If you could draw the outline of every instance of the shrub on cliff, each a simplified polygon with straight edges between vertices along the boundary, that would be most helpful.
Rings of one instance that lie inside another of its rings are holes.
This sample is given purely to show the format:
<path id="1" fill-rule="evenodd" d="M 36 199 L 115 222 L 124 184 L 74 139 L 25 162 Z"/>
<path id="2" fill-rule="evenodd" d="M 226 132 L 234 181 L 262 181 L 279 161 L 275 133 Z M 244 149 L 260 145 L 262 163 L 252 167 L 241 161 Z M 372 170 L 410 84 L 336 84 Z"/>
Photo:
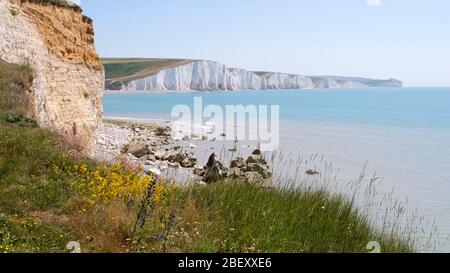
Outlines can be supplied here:
<path id="1" fill-rule="evenodd" d="M 37 3 L 42 4 L 47 4 L 54 5 L 60 7 L 70 8 L 76 10 L 74 11 L 82 12 L 82 10 L 80 6 L 71 1 L 63 0 L 21 0 L 22 3 L 25 2 Z"/>

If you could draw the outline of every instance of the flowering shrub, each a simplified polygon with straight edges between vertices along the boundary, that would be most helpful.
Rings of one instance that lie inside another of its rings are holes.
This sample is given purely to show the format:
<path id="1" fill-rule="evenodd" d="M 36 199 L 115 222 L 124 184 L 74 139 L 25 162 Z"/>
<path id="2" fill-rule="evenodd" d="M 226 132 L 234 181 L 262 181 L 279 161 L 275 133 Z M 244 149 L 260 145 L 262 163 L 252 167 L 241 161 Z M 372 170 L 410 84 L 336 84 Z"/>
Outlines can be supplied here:
<path id="1" fill-rule="evenodd" d="M 104 164 L 94 167 L 89 166 L 85 164 L 79 165 L 61 167 L 53 165 L 53 171 L 60 174 L 63 173 L 74 178 L 71 187 L 81 194 L 85 200 L 92 204 L 109 204 L 112 200 L 121 199 L 130 200 L 136 198 L 142 198 L 154 178 L 155 177 L 143 174 L 141 166 L 137 171 L 129 168 L 122 163 L 118 163 L 111 166 Z M 163 203 L 164 199 L 174 191 L 176 187 L 158 183 L 153 187 L 153 201 L 156 205 Z"/>
<path id="2" fill-rule="evenodd" d="M 71 184 L 72 187 L 78 192 L 82 194 L 85 200 L 92 204 L 95 204 L 99 203 L 106 204 L 112 200 L 120 198 L 129 199 L 142 196 L 153 178 L 143 174 L 141 169 L 137 172 L 125 167 L 120 164 L 115 164 L 111 166 L 104 164 L 93 168 L 86 165 L 73 165 L 75 166 L 61 168 L 55 165 L 53 167 L 53 171 L 57 173 L 63 172 L 75 178 Z"/>

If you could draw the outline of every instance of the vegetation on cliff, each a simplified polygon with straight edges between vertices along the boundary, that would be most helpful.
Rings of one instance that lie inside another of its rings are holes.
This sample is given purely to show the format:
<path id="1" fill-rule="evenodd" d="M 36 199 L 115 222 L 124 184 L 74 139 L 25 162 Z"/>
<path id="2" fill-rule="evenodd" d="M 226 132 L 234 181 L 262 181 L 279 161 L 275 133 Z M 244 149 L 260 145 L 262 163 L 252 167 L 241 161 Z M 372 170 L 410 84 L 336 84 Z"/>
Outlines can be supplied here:
<path id="1" fill-rule="evenodd" d="M 163 59 L 127 58 L 105 58 L 100 60 L 105 67 L 106 88 L 112 90 L 118 90 L 125 84 L 131 81 L 151 76 L 156 74 L 162 70 L 182 65 L 188 63 L 190 60 L 176 59 Z"/>
<path id="2" fill-rule="evenodd" d="M 56 5 L 54 6 L 69 8 L 73 9 L 79 12 L 82 12 L 82 10 L 80 6 L 72 2 L 64 0 L 20 0 L 23 4 L 23 2 L 27 2 L 43 4 Z"/>
<path id="3" fill-rule="evenodd" d="M 174 185 L 143 175 L 138 167 L 124 162 L 112 166 L 86 158 L 59 136 L 47 130 L 41 129 L 25 114 L 28 106 L 26 90 L 30 87 L 32 73 L 27 67 L 0 63 L 0 252 L 65 252 L 68 241 L 79 241 L 82 252 L 325 252 L 367 252 L 366 245 L 371 241 L 379 241 L 385 252 L 409 252 L 413 250 L 411 245 L 393 234 L 382 234 L 373 229 L 365 216 L 360 214 L 355 207 L 342 196 L 302 189 L 270 189 L 249 184 L 226 181 L 207 186 L 183 186 Z"/>

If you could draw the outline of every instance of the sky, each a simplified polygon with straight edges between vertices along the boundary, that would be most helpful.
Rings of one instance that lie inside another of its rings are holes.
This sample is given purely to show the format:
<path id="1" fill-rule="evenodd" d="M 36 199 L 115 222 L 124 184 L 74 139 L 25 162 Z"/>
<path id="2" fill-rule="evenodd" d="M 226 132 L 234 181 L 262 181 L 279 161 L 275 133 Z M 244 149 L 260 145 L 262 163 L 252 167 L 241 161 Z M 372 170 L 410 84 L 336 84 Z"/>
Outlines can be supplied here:
<path id="1" fill-rule="evenodd" d="M 307 75 L 327 75 L 356 76 L 385 79 L 393 77 L 404 81 L 406 86 L 450 86 L 450 0 L 188 0 L 81 0 L 85 14 L 94 20 L 96 47 L 102 57 L 135 57 L 205 59 L 218 61 L 228 66 L 261 71 L 274 71 Z"/>

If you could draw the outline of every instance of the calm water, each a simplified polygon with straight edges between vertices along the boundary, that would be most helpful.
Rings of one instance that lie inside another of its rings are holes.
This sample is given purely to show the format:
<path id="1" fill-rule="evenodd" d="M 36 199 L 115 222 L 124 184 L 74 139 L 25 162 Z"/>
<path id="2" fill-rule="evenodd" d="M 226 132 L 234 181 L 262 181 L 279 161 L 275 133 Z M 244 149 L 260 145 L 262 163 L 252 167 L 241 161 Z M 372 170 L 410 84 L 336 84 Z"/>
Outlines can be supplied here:
<path id="1" fill-rule="evenodd" d="M 119 94 L 106 94 L 104 104 L 106 116 L 148 119 L 168 119 L 173 105 L 184 104 L 192 107 L 195 96 L 202 96 L 204 104 L 229 105 L 280 105 L 281 126 L 280 131 L 280 151 L 309 158 L 313 154 L 323 156 L 339 170 L 337 180 L 343 185 L 359 176 L 365 166 L 366 173 L 374 173 L 383 178 L 377 189 L 380 193 L 390 193 L 394 189 L 395 197 L 402 200 L 409 211 L 417 210 L 418 214 L 425 216 L 428 222 L 435 219 L 441 233 L 439 251 L 450 251 L 450 187 L 450 88 L 405 88 L 401 89 L 375 89 L 256 91 L 205 93 L 187 93 L 147 94 L 141 93 Z"/>

